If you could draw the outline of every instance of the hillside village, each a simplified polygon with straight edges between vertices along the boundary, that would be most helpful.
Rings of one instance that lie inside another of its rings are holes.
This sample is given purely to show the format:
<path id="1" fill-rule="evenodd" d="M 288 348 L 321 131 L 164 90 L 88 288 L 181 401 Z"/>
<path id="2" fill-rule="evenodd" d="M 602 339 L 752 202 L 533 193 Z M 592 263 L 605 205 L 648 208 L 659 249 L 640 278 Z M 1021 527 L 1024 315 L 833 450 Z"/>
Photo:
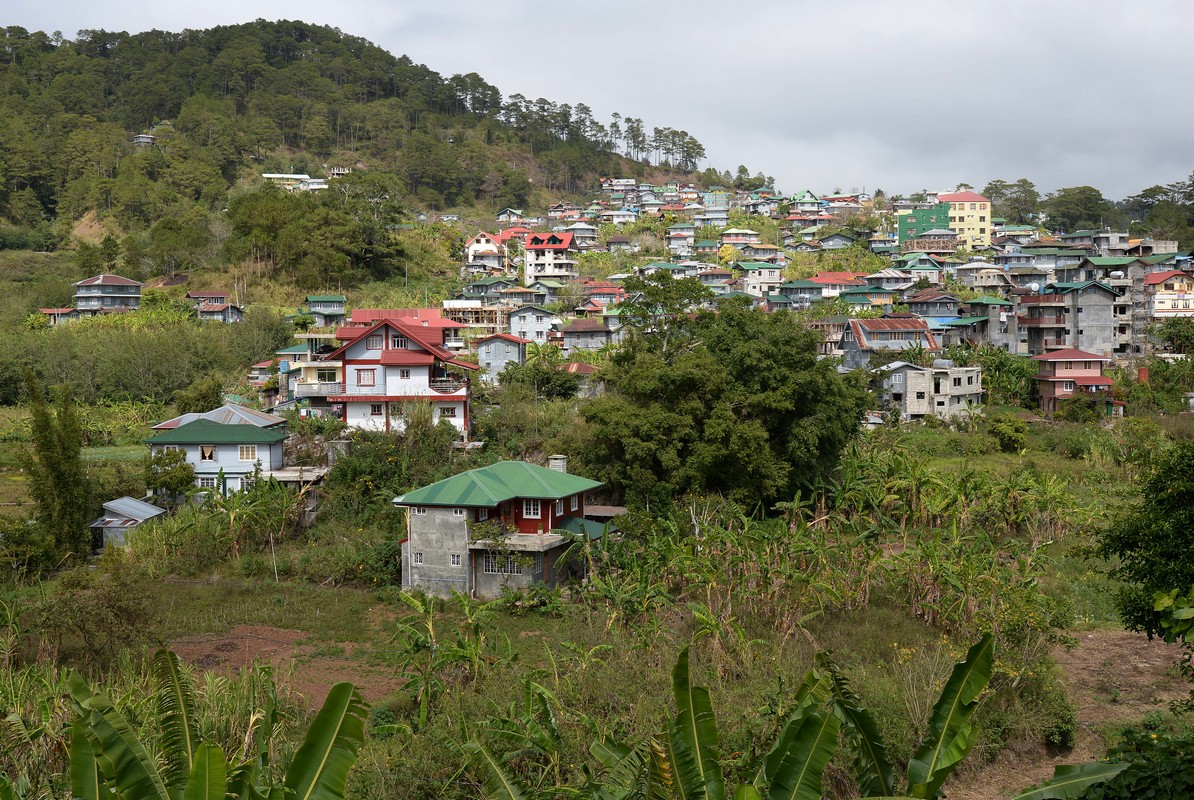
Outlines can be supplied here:
<path id="1" fill-rule="evenodd" d="M 870 195 L 726 191 L 675 182 L 660 186 L 608 178 L 590 204 L 557 203 L 536 217 L 508 207 L 496 215 L 494 229 L 472 233 L 464 242 L 460 292 L 437 308 L 391 309 L 353 308 L 344 294 L 308 295 L 303 305 L 304 329 L 274 358 L 255 365 L 249 376 L 265 408 L 340 419 L 353 429 L 388 430 L 401 425 L 405 403 L 430 400 L 436 420 L 447 420 L 469 439 L 469 394 L 478 381 L 496 385 L 508 364 L 525 364 L 538 348 L 557 348 L 563 369 L 579 374 L 599 391 L 598 354 L 618 345 L 627 331 L 619 307 L 629 299 L 625 280 L 658 276 L 695 280 L 708 290 L 705 308 L 736 297 L 768 312 L 795 311 L 821 336 L 820 356 L 840 359 L 843 369 L 879 369 L 884 403 L 902 419 L 965 416 L 983 402 L 981 368 L 955 365 L 940 356 L 953 345 L 988 346 L 1038 361 L 1040 409 L 1051 415 L 1068 396 L 1108 392 L 1101 365 L 1124 364 L 1157 350 L 1156 323 L 1193 315 L 1194 281 L 1189 253 L 1178 253 L 1177 242 L 1137 239 L 1111 230 L 1052 231 L 995 218 L 990 200 L 972 191 L 932 193 L 915 202 L 897 200 L 878 210 Z M 74 307 L 41 309 L 52 325 L 83 316 L 137 310 L 141 284 L 117 275 L 100 275 L 77 283 Z M 805 277 L 794 277 L 793 257 L 862 251 L 875 255 L 887 266 L 872 271 L 814 270 Z M 641 246 L 624 233 L 642 218 L 666 221 L 666 261 L 635 255 Z M 197 318 L 235 323 L 244 313 L 222 292 L 187 292 Z M 581 275 L 586 253 L 624 254 L 631 269 L 599 278 Z M 763 242 L 758 231 L 728 224 L 731 212 L 769 222 L 778 231 L 775 244 Z M 1106 413 L 1118 414 L 1122 404 L 1105 397 Z M 304 184 L 291 184 L 292 191 L 315 191 Z"/>

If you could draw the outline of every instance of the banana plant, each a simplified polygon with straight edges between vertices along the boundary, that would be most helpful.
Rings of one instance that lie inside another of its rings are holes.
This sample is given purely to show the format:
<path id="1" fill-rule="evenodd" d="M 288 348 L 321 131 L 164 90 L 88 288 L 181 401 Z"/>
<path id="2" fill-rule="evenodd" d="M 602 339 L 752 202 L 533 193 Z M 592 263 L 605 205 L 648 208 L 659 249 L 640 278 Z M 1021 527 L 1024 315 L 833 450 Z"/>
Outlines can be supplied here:
<path id="1" fill-rule="evenodd" d="M 92 691 L 81 677 L 72 675 L 70 691 L 79 712 L 71 728 L 70 771 L 72 797 L 84 800 L 223 800 L 228 794 L 246 800 L 343 800 L 349 771 L 363 741 L 368 709 L 351 683 L 336 684 L 308 729 L 302 744 L 287 767 L 282 784 L 275 784 L 268 756 L 272 724 L 258 726 L 258 740 L 251 759 L 231 767 L 219 746 L 201 741 L 196 728 L 193 699 L 176 654 L 160 649 L 153 658 L 158 684 L 158 711 L 162 734 L 159 746 L 166 764 L 163 770 L 138 738 L 129 723 L 103 693 Z"/>

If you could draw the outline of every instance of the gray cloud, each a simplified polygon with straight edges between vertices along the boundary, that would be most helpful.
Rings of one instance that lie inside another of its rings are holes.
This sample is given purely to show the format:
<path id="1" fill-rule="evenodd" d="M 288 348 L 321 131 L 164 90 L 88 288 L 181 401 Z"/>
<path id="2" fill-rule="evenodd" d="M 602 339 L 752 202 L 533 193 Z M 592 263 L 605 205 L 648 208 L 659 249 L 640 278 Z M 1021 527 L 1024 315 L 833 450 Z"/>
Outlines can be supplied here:
<path id="1" fill-rule="evenodd" d="M 642 118 L 647 125 L 685 129 L 705 143 L 711 165 L 734 170 L 739 163 L 777 177 L 782 189 L 883 188 L 892 193 L 1028 176 L 1042 190 L 1091 183 L 1113 199 L 1187 176 L 1194 169 L 1193 110 L 1183 91 L 1194 61 L 1189 44 L 1194 24 L 1188 0 L 971 0 L 967 2 L 864 0 L 761 0 L 748 4 L 692 0 L 685 4 L 615 0 L 600 4 L 511 0 L 498 4 L 476 0 L 444 0 L 438 3 L 343 0 L 335 5 L 302 0 L 245 4 L 219 0 L 198 4 L 18 0 L 7 9 L 8 24 L 68 34 L 83 28 L 136 30 L 193 28 L 265 18 L 287 18 L 332 25 L 445 73 L 477 72 L 506 92 L 589 106 L 603 119 L 613 112 Z"/>

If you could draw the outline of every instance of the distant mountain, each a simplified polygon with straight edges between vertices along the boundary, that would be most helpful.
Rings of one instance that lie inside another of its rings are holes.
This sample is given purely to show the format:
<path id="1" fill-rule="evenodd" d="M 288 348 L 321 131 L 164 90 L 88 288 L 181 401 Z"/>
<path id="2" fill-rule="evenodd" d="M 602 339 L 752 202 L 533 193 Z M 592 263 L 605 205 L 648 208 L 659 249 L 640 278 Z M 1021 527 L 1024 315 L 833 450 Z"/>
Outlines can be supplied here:
<path id="1" fill-rule="evenodd" d="M 0 247 L 51 247 L 64 240 L 70 223 L 95 210 L 124 233 L 144 233 L 168 218 L 193 226 L 197 218 L 227 208 L 230 190 L 263 172 L 302 173 L 321 178 L 333 167 L 369 170 L 388 177 L 410 207 L 523 207 L 538 187 L 559 195 L 591 189 L 601 174 L 642 174 L 655 165 L 690 172 L 705 155 L 702 145 L 687 132 L 664 128 L 646 129 L 642 120 L 616 115 L 606 124 L 595 119 L 587 106 L 504 95 L 476 73 L 446 77 L 337 29 L 298 22 L 258 22 L 175 33 L 83 31 L 74 42 L 9 26 L 0 35 L 0 223 Z"/>

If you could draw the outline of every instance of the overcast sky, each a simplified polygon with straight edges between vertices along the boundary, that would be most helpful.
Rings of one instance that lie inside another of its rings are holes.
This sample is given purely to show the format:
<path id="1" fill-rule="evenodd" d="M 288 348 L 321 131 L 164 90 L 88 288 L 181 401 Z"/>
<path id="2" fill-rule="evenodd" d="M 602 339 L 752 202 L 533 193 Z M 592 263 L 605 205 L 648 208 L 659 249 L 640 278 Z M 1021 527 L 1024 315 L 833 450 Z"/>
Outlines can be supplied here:
<path id="1" fill-rule="evenodd" d="M 1149 186 L 1186 178 L 1194 169 L 1194 109 L 1188 84 L 1194 79 L 1194 3 L 1189 0 L 759 0 L 744 3 L 727 0 L 609 0 L 579 3 L 562 0 L 288 0 L 284 2 L 128 0 L 9 0 L 2 24 L 73 35 L 80 29 L 128 30 L 202 28 L 256 19 L 295 19 L 334 26 L 445 74 L 476 72 L 505 93 L 589 106 L 605 122 L 611 112 L 642 118 L 647 128 L 663 126 L 686 130 L 705 144 L 710 165 L 733 171 L 740 164 L 774 177 L 784 191 L 881 188 L 893 194 L 1028 177 L 1043 193 L 1064 186 L 1092 184 L 1115 200 Z"/>

